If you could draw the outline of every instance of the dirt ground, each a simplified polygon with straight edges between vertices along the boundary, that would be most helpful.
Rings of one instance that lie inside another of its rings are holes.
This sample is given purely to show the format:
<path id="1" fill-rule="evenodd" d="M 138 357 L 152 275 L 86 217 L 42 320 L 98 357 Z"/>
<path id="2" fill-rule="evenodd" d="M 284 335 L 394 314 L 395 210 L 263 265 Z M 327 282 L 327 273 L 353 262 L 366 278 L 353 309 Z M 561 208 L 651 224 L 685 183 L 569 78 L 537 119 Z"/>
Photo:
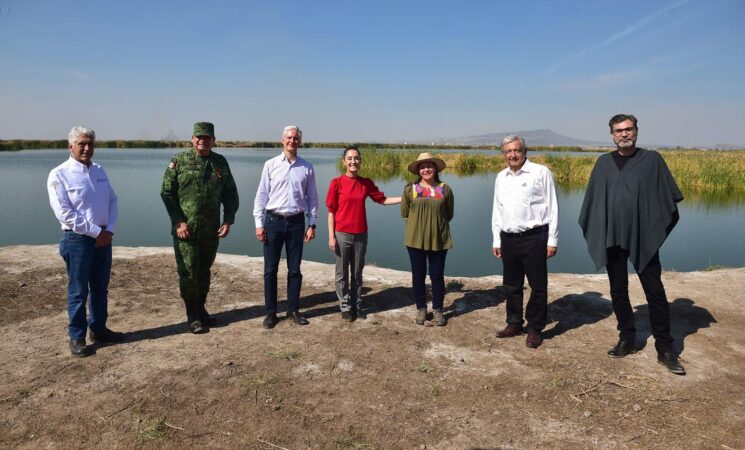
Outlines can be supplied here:
<path id="1" fill-rule="evenodd" d="M 0 448 L 318 448 L 393 449 L 666 448 L 745 449 L 745 318 L 741 292 L 745 277 L 744 268 L 688 273 L 667 272 L 663 275 L 671 305 L 673 335 L 688 376 L 674 376 L 657 363 L 648 323 L 648 313 L 637 279 L 630 279 L 637 320 L 639 353 L 616 361 L 605 356 L 617 337 L 605 275 L 551 274 L 549 287 L 551 324 L 547 327 L 544 344 L 537 350 L 526 348 L 523 337 L 497 341 L 493 333 L 506 319 L 500 277 L 448 278 L 446 308 L 448 327 L 416 326 L 407 272 L 366 267 L 368 319 L 342 323 L 333 291 L 333 267 L 304 261 L 301 307 L 312 323 L 302 328 L 283 319 L 274 330 L 263 330 L 262 259 L 220 254 L 216 262 L 208 308 L 221 324 L 202 336 L 187 333 L 172 249 L 115 247 L 109 306 L 109 327 L 127 333 L 125 343 L 98 348 L 90 358 L 76 359 L 69 355 L 66 331 L 65 269 L 55 246 L 16 246 L 0 248 Z"/>

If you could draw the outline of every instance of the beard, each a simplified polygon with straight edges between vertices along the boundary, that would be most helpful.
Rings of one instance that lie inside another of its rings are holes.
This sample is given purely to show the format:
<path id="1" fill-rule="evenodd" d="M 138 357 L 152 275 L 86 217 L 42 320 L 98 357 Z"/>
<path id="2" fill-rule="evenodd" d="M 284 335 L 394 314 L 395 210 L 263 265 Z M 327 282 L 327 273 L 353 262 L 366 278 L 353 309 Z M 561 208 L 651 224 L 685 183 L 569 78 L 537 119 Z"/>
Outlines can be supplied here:
<path id="1" fill-rule="evenodd" d="M 615 142 L 618 148 L 626 149 L 633 148 L 635 145 L 635 140 L 633 139 L 620 139 Z"/>

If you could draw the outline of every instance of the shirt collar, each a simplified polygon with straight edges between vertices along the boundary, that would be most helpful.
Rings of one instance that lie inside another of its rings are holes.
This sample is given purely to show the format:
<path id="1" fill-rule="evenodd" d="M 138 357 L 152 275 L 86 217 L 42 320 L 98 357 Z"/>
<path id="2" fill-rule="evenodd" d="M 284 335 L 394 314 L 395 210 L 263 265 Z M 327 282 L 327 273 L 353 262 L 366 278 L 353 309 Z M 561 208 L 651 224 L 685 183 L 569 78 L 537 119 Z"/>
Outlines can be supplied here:
<path id="1" fill-rule="evenodd" d="M 283 162 L 287 162 L 289 163 L 289 161 L 284 151 L 279 155 L 281 155 L 281 159 Z M 295 161 L 289 164 L 294 164 L 301 162 L 301 157 L 298 155 L 295 156 Z"/>
<path id="2" fill-rule="evenodd" d="M 90 170 L 93 166 L 93 165 L 92 161 L 90 166 L 86 166 L 86 165 L 76 160 L 71 156 L 70 156 L 68 160 L 68 164 L 71 169 L 78 172 L 86 172 Z"/>

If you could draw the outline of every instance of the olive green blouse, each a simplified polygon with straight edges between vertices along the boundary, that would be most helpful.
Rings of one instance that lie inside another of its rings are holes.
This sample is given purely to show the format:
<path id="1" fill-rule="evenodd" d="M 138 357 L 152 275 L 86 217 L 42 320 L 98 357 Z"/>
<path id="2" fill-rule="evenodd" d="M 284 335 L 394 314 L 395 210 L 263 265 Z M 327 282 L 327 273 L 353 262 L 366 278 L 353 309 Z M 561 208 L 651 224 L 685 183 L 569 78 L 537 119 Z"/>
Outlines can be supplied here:
<path id="1" fill-rule="evenodd" d="M 452 191 L 446 183 L 441 183 L 433 189 L 423 187 L 419 184 L 409 184 L 405 186 L 400 207 L 401 214 L 405 222 L 405 245 L 416 249 L 438 251 L 452 248 L 452 243 L 449 225 L 454 213 L 454 199 Z"/>

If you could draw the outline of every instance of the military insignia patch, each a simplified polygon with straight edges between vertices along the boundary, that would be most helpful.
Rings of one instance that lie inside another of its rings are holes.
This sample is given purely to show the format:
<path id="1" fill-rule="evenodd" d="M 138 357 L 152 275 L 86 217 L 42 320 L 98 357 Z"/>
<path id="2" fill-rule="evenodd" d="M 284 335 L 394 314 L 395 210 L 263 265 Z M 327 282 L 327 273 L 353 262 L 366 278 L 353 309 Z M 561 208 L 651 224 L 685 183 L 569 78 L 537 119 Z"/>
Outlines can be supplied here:
<path id="1" fill-rule="evenodd" d="M 221 173 L 220 169 L 216 167 L 214 170 L 215 175 L 216 173 L 217 178 L 221 178 Z"/>
<path id="2" fill-rule="evenodd" d="M 174 169 L 176 168 L 176 163 L 173 161 L 171 161 L 168 167 L 168 168 L 173 170 Z"/>

